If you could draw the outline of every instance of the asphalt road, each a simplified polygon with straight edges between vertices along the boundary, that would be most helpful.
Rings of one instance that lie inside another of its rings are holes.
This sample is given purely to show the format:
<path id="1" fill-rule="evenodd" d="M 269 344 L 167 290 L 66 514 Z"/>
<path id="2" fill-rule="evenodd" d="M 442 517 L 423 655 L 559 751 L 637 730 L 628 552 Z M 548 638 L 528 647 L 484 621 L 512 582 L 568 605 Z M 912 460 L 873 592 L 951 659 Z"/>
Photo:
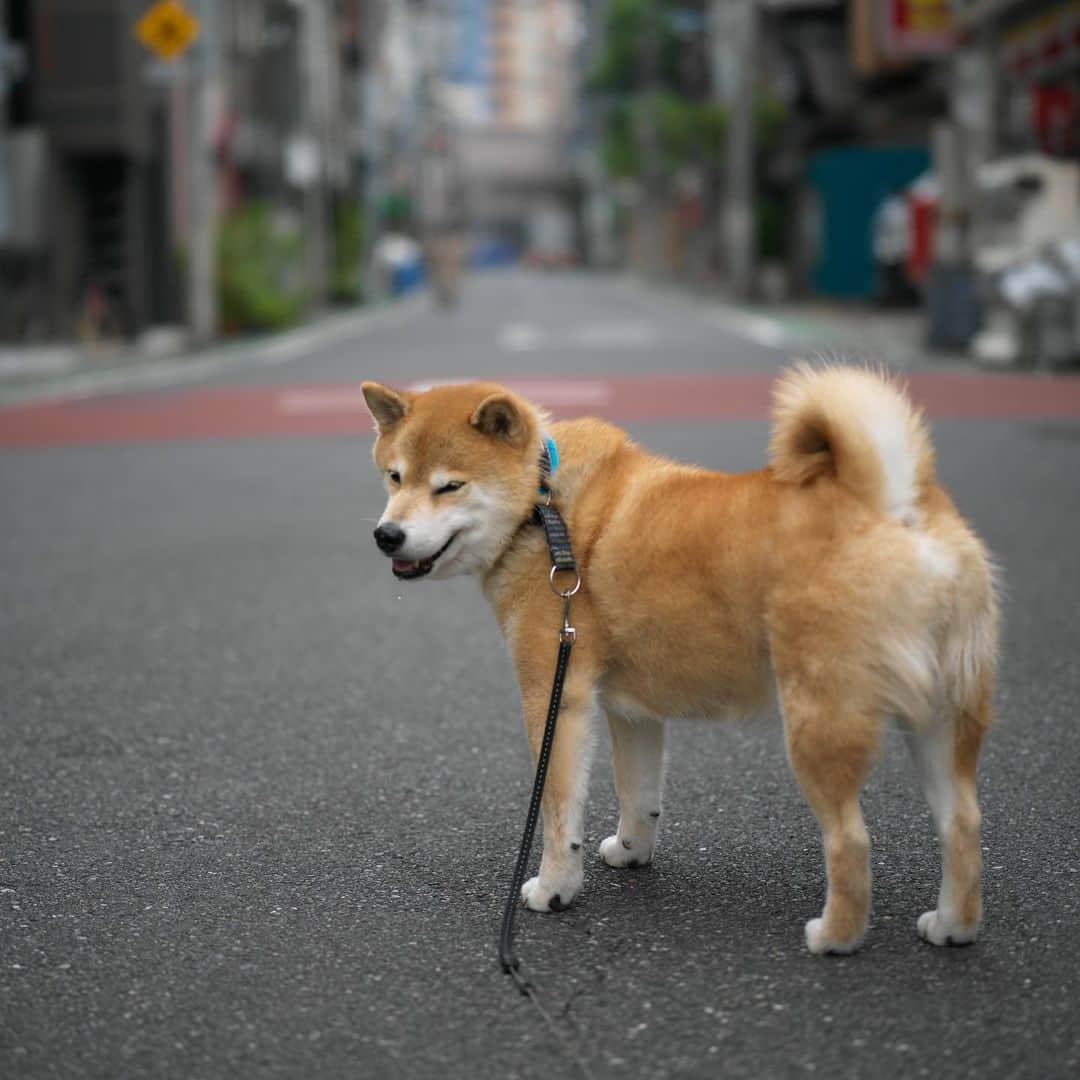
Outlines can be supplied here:
<path id="1" fill-rule="evenodd" d="M 492 617 L 472 582 L 397 584 L 369 536 L 383 493 L 369 461 L 370 435 L 115 441 L 0 449 L 0 732 L 0 1075 L 7 1077 L 558 1077 L 575 1075 L 570 1058 L 497 968 L 494 939 L 531 782 L 512 669 Z M 1057 414 L 935 420 L 940 474 L 1003 564 L 1008 592 L 997 727 L 982 762 L 987 926 L 977 946 L 939 951 L 917 941 L 914 918 L 934 904 L 939 870 L 931 823 L 898 740 L 892 740 L 863 800 L 874 845 L 874 918 L 865 948 L 853 958 L 811 958 L 802 947 L 802 924 L 820 911 L 824 883 L 817 828 L 789 772 L 775 718 L 745 727 L 673 725 L 661 849 L 652 868 L 618 873 L 589 858 L 584 896 L 563 915 L 519 915 L 519 950 L 549 1009 L 599 1077 L 1071 1077 L 1080 1070 L 1080 670 L 1076 624 L 1080 595 L 1080 415 Z M 473 282 L 463 311 L 446 317 L 420 304 L 368 331 L 265 367 L 255 362 L 207 377 L 211 386 L 447 377 L 773 372 L 785 353 L 749 341 L 684 297 L 624 283 L 515 276 Z M 768 437 L 763 420 L 679 421 L 631 423 L 634 436 L 661 451 L 730 471 L 760 466 Z M 592 851 L 615 822 L 615 802 L 606 750 L 595 770 L 586 843 Z M 128 410 L 155 409 L 171 390 L 123 399 Z M 1075 379 L 1047 384 L 1075 394 Z"/>

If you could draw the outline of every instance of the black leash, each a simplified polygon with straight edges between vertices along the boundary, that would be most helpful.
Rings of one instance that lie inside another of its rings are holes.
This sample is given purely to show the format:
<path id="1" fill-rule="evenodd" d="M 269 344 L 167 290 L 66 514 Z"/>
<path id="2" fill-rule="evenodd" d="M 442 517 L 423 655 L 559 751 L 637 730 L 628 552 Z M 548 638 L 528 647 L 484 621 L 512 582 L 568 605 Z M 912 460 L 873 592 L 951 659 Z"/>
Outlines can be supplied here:
<path id="1" fill-rule="evenodd" d="M 499 941 L 499 959 L 504 973 L 510 974 L 521 993 L 528 994 L 532 986 L 521 972 L 520 964 L 513 947 L 513 925 L 538 820 L 570 655 L 576 640 L 576 631 L 569 621 L 571 597 L 578 591 L 581 583 L 565 523 L 557 510 L 549 504 L 537 504 L 533 520 L 544 527 L 552 562 L 549 578 L 553 589 L 563 600 L 563 625 L 559 632 L 559 647 L 547 717 L 539 754 L 525 826 L 504 910 Z M 562 572 L 573 573 L 575 581 L 568 589 L 562 590 L 555 583 L 556 575 Z"/>
<path id="2" fill-rule="evenodd" d="M 551 1031 L 560 1041 L 586 1077 L 593 1075 L 579 1048 L 562 1031 L 540 1001 L 536 989 L 523 973 L 513 945 L 514 918 L 520 903 L 520 891 L 523 884 L 539 815 L 570 655 L 576 640 L 576 631 L 570 622 L 571 597 L 579 590 L 581 583 L 566 525 L 557 509 L 551 506 L 547 480 L 557 461 L 554 445 L 549 439 L 541 459 L 541 491 L 548 499 L 534 508 L 533 521 L 544 528 L 552 563 L 549 579 L 552 589 L 563 601 L 563 624 L 559 632 L 559 647 L 547 717 L 537 763 L 525 826 L 504 909 L 498 947 L 503 972 L 510 975 L 520 993 L 530 999 Z M 561 573 L 574 574 L 573 584 L 568 589 L 559 589 L 555 577 Z"/>

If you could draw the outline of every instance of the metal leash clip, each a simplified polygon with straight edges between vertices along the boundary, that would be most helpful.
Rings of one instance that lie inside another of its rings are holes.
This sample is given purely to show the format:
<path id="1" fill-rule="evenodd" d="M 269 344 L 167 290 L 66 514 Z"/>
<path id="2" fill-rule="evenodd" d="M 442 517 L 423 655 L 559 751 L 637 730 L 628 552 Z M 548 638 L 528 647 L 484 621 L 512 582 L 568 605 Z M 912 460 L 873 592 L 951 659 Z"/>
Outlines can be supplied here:
<path id="1" fill-rule="evenodd" d="M 553 565 L 549 575 L 549 583 L 552 589 L 563 601 L 563 624 L 559 634 L 559 642 L 574 644 L 576 640 L 576 628 L 570 624 L 570 615 L 571 599 L 579 590 L 581 586 L 580 573 Z M 575 574 L 575 582 L 571 587 L 565 590 L 560 589 L 555 582 L 555 575 L 561 571 Z"/>

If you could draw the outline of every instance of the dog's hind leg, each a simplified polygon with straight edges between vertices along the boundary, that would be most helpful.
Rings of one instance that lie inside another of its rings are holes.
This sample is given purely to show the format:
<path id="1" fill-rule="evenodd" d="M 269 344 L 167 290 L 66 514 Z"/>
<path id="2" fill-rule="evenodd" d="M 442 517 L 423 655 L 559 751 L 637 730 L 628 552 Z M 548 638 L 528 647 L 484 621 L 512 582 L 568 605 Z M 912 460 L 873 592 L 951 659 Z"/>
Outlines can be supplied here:
<path id="1" fill-rule="evenodd" d="M 920 915 L 917 926 L 921 938 L 935 945 L 972 943 L 976 938 L 981 917 L 981 881 L 982 859 L 980 840 L 981 815 L 976 794 L 976 763 L 983 735 L 990 722 L 989 697 L 987 693 L 974 709 L 958 711 L 952 719 L 923 730 L 905 729 L 905 736 L 933 816 L 942 851 L 942 876 L 937 908 Z"/>
<path id="2" fill-rule="evenodd" d="M 539 874 L 526 881 L 521 890 L 522 899 L 530 909 L 538 911 L 557 911 L 570 905 L 583 885 L 583 854 L 584 808 L 596 734 L 597 698 L 592 670 L 584 656 L 575 656 L 565 687 L 542 800 L 543 850 Z M 533 685 L 522 687 L 525 721 L 535 765 L 545 726 L 551 678 L 544 669 Z"/>
<path id="3" fill-rule="evenodd" d="M 649 863 L 653 855 L 661 809 L 664 726 L 662 721 L 649 718 L 630 720 L 609 710 L 607 714 L 612 743 L 615 778 L 620 810 L 617 832 L 600 843 L 599 853 L 604 862 L 613 867 L 633 867 Z"/>
<path id="4" fill-rule="evenodd" d="M 858 796 L 877 754 L 882 726 L 881 717 L 845 706 L 843 697 L 809 697 L 804 686 L 793 680 L 789 687 L 781 686 L 787 745 L 793 769 L 822 829 L 828 882 L 826 902 L 821 917 L 810 920 L 805 927 L 806 945 L 812 953 L 848 953 L 855 950 L 862 940 L 868 918 L 870 894 L 869 840 Z"/>

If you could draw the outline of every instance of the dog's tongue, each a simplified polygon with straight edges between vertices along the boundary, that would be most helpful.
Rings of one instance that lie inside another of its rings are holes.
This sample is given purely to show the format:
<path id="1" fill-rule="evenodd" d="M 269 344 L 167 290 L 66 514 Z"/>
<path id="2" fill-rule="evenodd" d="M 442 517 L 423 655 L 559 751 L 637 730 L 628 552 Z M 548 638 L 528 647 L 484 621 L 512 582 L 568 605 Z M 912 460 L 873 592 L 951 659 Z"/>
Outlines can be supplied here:
<path id="1" fill-rule="evenodd" d="M 420 566 L 418 562 L 395 559 L 392 562 L 393 569 L 398 572 L 406 572 L 417 569 Z"/>

